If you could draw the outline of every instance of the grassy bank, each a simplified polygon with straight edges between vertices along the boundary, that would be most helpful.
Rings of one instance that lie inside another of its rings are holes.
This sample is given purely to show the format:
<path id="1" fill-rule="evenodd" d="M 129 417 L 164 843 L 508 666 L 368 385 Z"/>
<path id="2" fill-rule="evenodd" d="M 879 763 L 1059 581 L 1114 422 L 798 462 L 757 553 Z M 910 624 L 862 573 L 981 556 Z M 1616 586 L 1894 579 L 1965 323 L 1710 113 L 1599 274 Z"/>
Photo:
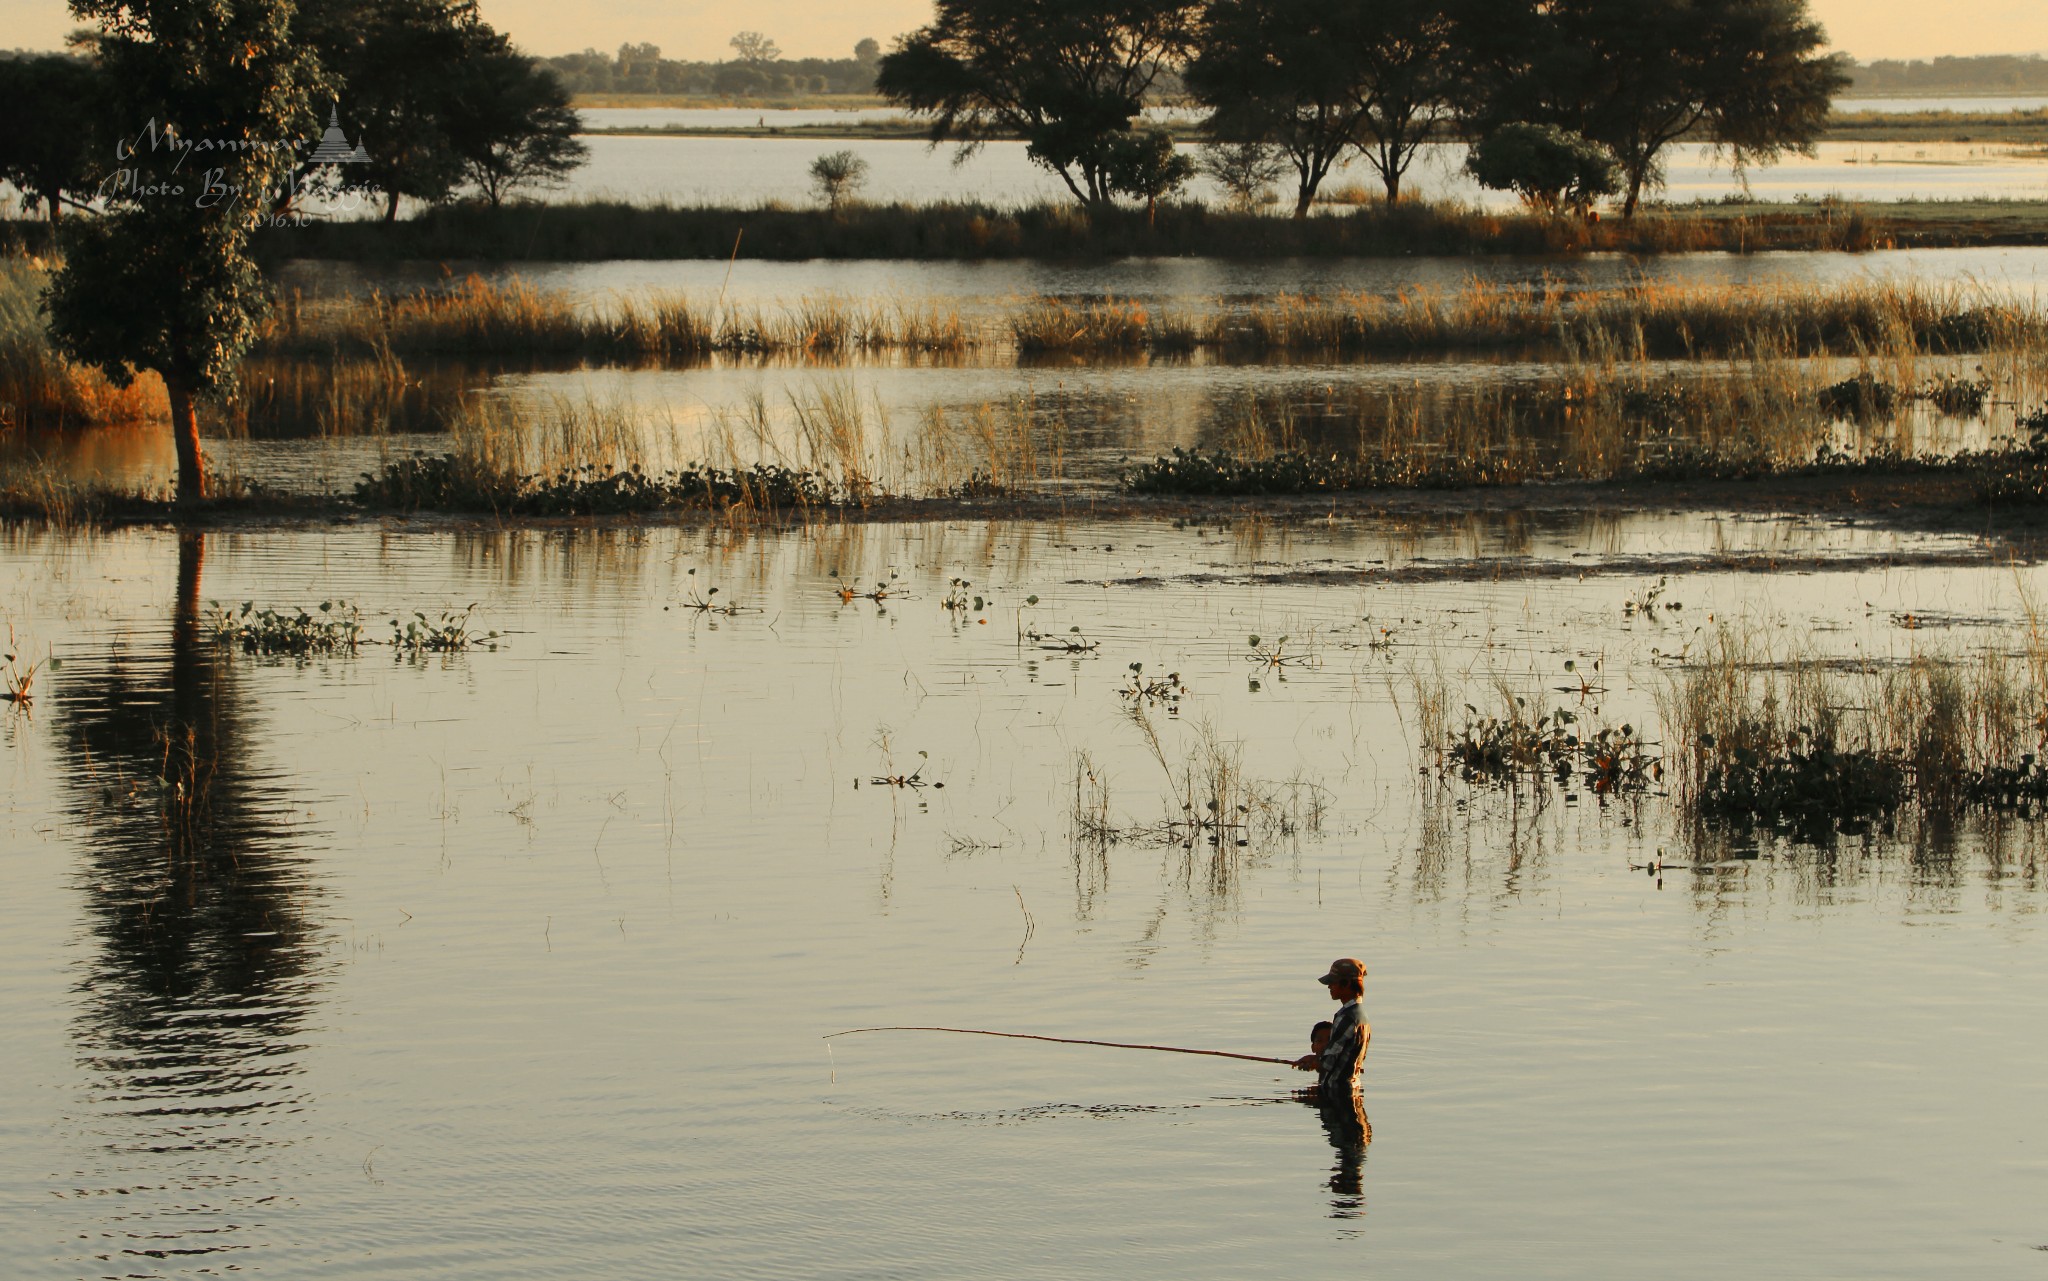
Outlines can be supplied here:
<path id="1" fill-rule="evenodd" d="M 582 201 L 547 204 L 438 206 L 392 226 L 374 222 L 329 223 L 267 232 L 261 247 L 268 256 L 348 260 L 591 260 L 743 257 L 775 260 L 834 259 L 1073 259 L 1170 256 L 1252 259 L 1368 256 L 1695 252 L 1782 249 L 1861 250 L 1884 245 L 1896 236 L 1885 212 L 1824 205 L 1689 208 L 1593 223 L 1514 212 L 1488 212 L 1447 204 L 1374 204 L 1299 220 L 1276 214 L 1231 212 L 1196 204 L 1164 204 L 1152 218 L 1142 210 L 1120 209 L 1092 216 L 1068 203 L 1011 208 L 968 203 L 856 204 L 837 212 L 772 204 L 734 208 Z M 2048 215 L 2038 217 L 2032 233 L 2048 244 Z"/>
<path id="2" fill-rule="evenodd" d="M 1685 287 L 1649 284 L 1603 291 L 1470 283 L 1459 289 L 1412 288 L 1391 295 L 1342 290 L 1327 296 L 1286 295 L 1245 305 L 1218 301 L 1163 308 L 1125 300 L 1022 299 L 1005 314 L 968 319 L 942 302 L 863 301 L 822 294 L 768 307 L 731 308 L 679 294 L 632 294 L 595 309 L 513 279 L 496 282 L 473 276 L 453 287 L 364 296 L 314 307 L 286 298 L 257 348 L 261 356 L 384 360 L 432 355 L 478 359 L 598 361 L 626 364 L 685 364 L 717 353 L 825 355 L 894 350 L 1031 357 L 1169 355 L 1206 351 L 1241 359 L 1294 355 L 1430 354 L 1506 350 L 1564 355 L 1582 351 L 1625 352 L 1637 357 L 1693 357 L 1770 352 L 1793 355 L 1874 351 L 1963 352 L 2027 345 L 2048 336 L 2048 318 L 2031 305 L 2009 302 L 1975 289 L 1861 282 L 1835 286 Z"/>

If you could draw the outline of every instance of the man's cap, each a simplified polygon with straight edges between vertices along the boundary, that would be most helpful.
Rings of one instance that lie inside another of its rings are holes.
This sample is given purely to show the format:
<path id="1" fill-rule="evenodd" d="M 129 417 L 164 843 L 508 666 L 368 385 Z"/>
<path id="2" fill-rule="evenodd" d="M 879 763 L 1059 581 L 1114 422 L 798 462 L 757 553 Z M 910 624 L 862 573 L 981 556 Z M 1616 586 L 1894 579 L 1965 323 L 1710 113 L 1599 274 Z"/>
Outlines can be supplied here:
<path id="1" fill-rule="evenodd" d="M 1341 958 L 1331 963 L 1327 973 L 1317 981 L 1326 985 L 1342 981 L 1362 981 L 1367 974 L 1365 963 L 1355 958 Z"/>

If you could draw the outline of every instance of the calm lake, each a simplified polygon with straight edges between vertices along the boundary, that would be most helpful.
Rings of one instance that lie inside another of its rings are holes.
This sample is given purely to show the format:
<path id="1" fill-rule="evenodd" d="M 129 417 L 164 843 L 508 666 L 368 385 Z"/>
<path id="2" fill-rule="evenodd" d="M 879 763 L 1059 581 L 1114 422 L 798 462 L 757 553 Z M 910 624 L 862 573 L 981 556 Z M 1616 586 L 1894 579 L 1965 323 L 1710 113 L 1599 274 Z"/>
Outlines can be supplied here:
<path id="1" fill-rule="evenodd" d="M 0 609 L 22 658 L 59 657 L 28 707 L 0 707 L 0 1015 L 10 1030 L 0 1093 L 0 1254 L 18 1278 L 262 1274 L 292 1278 L 1332 1276 L 1473 1277 L 2039 1277 L 2048 1236 L 2048 1037 L 2030 993 L 2048 974 L 2043 837 L 2034 822 L 1915 825 L 1828 846 L 1696 838 L 1662 800 L 1504 792 L 1422 774 L 1414 678 L 1441 670 L 1460 701 L 1492 709 L 1496 685 L 1656 736 L 1656 698 L 1713 628 L 1733 624 L 1778 650 L 1870 665 L 2020 646 L 2043 573 L 2001 563 L 1973 542 L 1790 519 L 1545 515 L 1185 529 L 1162 523 L 825 525 L 794 532 L 317 530 L 185 536 L 166 531 L 0 535 Z M 909 1033 L 819 1039 L 875 1023 L 951 1025 L 1294 1056 L 1330 1004 L 1313 978 L 1346 953 L 1368 960 L 1367 1144 L 1291 1097 L 1300 1074 L 1252 1063 Z M 218 650 L 206 636 L 206 600 L 283 607 L 357 601 L 380 638 L 390 616 L 464 609 L 498 647 L 412 660 L 381 647 L 303 664 Z M 1236 836 L 1175 844 L 1175 777 L 1207 751 L 1232 760 L 1263 808 Z M 1119 695 L 1135 664 L 1186 683 L 1177 711 Z M 1253 633 L 1302 656 L 1276 669 L 1251 660 Z M 1126 835 L 1091 839 L 1077 788 Z M 209 762 L 205 777 L 165 777 L 180 750 Z M 1666 609 L 1629 609 L 1667 572 Z"/>

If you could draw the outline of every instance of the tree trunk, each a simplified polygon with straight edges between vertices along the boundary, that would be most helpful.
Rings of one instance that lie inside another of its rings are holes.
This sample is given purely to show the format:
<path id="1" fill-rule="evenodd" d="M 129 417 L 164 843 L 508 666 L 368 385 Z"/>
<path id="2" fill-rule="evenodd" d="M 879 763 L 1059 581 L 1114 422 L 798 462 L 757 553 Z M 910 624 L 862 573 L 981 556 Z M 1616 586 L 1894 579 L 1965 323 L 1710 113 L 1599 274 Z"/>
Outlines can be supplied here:
<path id="1" fill-rule="evenodd" d="M 1293 217 L 1298 220 L 1305 219 L 1308 215 L 1315 195 L 1316 185 L 1313 181 L 1304 181 L 1299 184 L 1296 205 L 1294 210 Z"/>
<path id="2" fill-rule="evenodd" d="M 59 225 L 61 218 L 62 199 L 61 192 L 56 190 L 52 190 L 44 193 L 43 197 L 49 207 L 48 221 L 53 229 Z"/>
<path id="3" fill-rule="evenodd" d="M 203 501 L 208 497 L 203 454 L 199 438 L 191 388 L 183 377 L 165 373 L 163 377 L 170 402 L 171 424 L 178 469 L 176 500 L 181 506 Z"/>
<path id="4" fill-rule="evenodd" d="M 1639 174 L 1631 173 L 1629 178 L 1628 189 L 1623 211 L 1623 217 L 1625 221 L 1632 219 L 1636 213 L 1643 184 L 1643 179 Z"/>
<path id="5" fill-rule="evenodd" d="M 1399 170 L 1394 168 L 1390 165 L 1383 175 L 1387 203 L 1391 205 L 1399 202 L 1402 176 Z"/>
<path id="6" fill-rule="evenodd" d="M 400 195 L 398 191 L 394 189 L 387 194 L 387 205 L 384 220 L 386 224 L 394 224 L 399 205 Z"/>

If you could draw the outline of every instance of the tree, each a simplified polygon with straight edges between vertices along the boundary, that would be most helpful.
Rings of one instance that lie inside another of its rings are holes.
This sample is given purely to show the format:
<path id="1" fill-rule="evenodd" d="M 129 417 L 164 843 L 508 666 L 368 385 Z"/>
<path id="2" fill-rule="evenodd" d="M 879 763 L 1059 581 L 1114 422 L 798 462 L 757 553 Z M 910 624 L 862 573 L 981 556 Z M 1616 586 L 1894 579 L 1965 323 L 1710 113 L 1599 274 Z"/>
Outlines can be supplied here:
<path id="1" fill-rule="evenodd" d="M 775 42 L 761 32 L 748 30 L 737 33 L 729 42 L 741 62 L 758 67 L 764 67 L 779 60 L 782 54 Z"/>
<path id="2" fill-rule="evenodd" d="M 1232 207 L 1248 212 L 1275 200 L 1271 189 L 1288 167 L 1289 158 L 1278 145 L 1262 141 L 1212 142 L 1202 144 L 1199 169 L 1225 191 Z"/>
<path id="3" fill-rule="evenodd" d="M 1345 33 L 1347 6 L 1316 0 L 1215 0 L 1207 10 L 1200 48 L 1183 75 L 1190 93 L 1212 112 L 1204 126 L 1213 138 L 1250 145 L 1269 143 L 1281 149 L 1297 176 L 1294 217 L 1306 217 L 1321 182 L 1361 136 L 1363 107 L 1355 91 L 1359 65 Z"/>
<path id="4" fill-rule="evenodd" d="M 1849 83 L 1844 57 L 1819 54 L 1827 39 L 1802 0 L 1549 0 L 1542 16 L 1545 33 L 1516 97 L 1532 119 L 1548 119 L 1608 146 L 1621 164 L 1626 192 L 1624 216 L 1633 216 L 1643 192 L 1662 185 L 1664 149 L 1681 138 L 1699 136 L 1731 151 L 1736 165 L 1774 158 L 1788 150 L 1807 153 L 1823 128 L 1831 99 Z"/>
<path id="5" fill-rule="evenodd" d="M 300 0 L 294 33 L 314 48 L 335 81 L 336 109 L 348 135 L 363 140 L 368 160 L 335 169 L 350 187 L 383 194 L 385 221 L 395 221 L 401 196 L 432 202 L 446 199 L 464 179 L 464 164 L 450 136 L 451 122 L 465 110 L 455 93 L 462 80 L 453 73 L 490 41 L 473 0 Z"/>
<path id="6" fill-rule="evenodd" d="M 60 53 L 0 58 L 0 102 L 6 102 L 19 127 L 0 132 L 0 177 L 23 193 L 24 207 L 40 203 L 53 227 L 60 223 L 64 203 L 92 199 L 109 158 L 107 132 L 102 126 L 109 88 L 94 60 Z"/>
<path id="7" fill-rule="evenodd" d="M 329 88 L 308 48 L 291 37 L 291 0 L 71 0 L 72 15 L 98 24 L 100 57 L 119 98 L 107 104 L 113 113 L 142 113 L 121 128 L 138 130 L 123 142 L 121 165 L 102 191 L 109 213 L 103 218 L 71 220 L 61 239 L 64 261 L 43 298 L 52 338 L 65 353 L 124 387 L 143 369 L 159 373 L 167 389 L 178 468 L 178 501 L 202 500 L 207 486 L 194 401 L 221 386 L 254 336 L 268 305 L 268 290 L 247 251 L 250 233 L 281 200 L 294 166 L 294 148 L 315 129 L 314 101 Z"/>
<path id="8" fill-rule="evenodd" d="M 854 61 L 871 68 L 878 63 L 882 55 L 879 43 L 874 38 L 863 38 L 856 43 L 853 53 Z"/>
<path id="9" fill-rule="evenodd" d="M 1026 139 L 1028 157 L 1056 174 L 1085 206 L 1102 209 L 1113 202 L 1110 166 L 1115 140 L 1139 114 L 1145 92 L 1170 64 L 1186 56 L 1193 48 L 1197 13 L 1196 0 L 938 0 L 934 22 L 901 38 L 879 64 L 877 91 L 914 114 L 930 117 L 932 142 L 959 141 L 963 158 L 996 133 L 1012 132 Z"/>
<path id="10" fill-rule="evenodd" d="M 1353 95 L 1362 117 L 1360 151 L 1382 181 L 1389 204 L 1398 201 L 1408 168 L 1440 124 L 1456 115 L 1466 74 L 1466 22 L 1461 20 L 1462 10 L 1440 0 L 1377 0 L 1350 8 L 1355 23 L 1347 49 L 1359 59 L 1360 75 Z M 1483 3 L 1471 5 L 1472 17 L 1482 20 L 1494 6 Z"/>
<path id="11" fill-rule="evenodd" d="M 1270 140 L 1285 148 L 1297 171 L 1296 217 L 1305 216 L 1320 184 L 1348 150 L 1356 148 L 1380 177 L 1390 202 L 1399 200 L 1402 183 L 1420 148 L 1458 107 L 1466 70 L 1463 0 L 1216 0 L 1210 7 L 1201 50 L 1185 74 L 1190 91 L 1213 110 L 1208 127 L 1217 138 Z"/>
<path id="12" fill-rule="evenodd" d="M 1604 146 L 1553 125 L 1514 123 L 1497 130 L 1470 149 L 1465 168 L 1481 185 L 1494 190 L 1513 190 L 1529 206 L 1555 215 L 1567 209 L 1586 215 L 1595 199 L 1614 194 L 1619 188 L 1616 159 Z"/>
<path id="13" fill-rule="evenodd" d="M 503 35 L 481 25 L 470 32 L 470 52 L 449 74 L 451 100 L 456 106 L 447 123 L 450 140 L 467 178 L 495 208 L 518 186 L 554 186 L 588 158 L 588 148 L 574 136 L 579 122 L 559 81 L 545 67 L 514 49 Z"/>
<path id="14" fill-rule="evenodd" d="M 1149 224 L 1155 216 L 1157 203 L 1179 191 L 1197 171 L 1196 163 L 1176 150 L 1171 136 L 1165 129 L 1153 127 L 1122 132 L 1110 138 L 1107 149 L 1108 184 L 1111 191 L 1145 201 Z"/>
<path id="15" fill-rule="evenodd" d="M 821 155 L 808 168 L 813 184 L 832 212 L 836 214 L 843 202 L 851 197 L 852 193 L 865 183 L 869 167 L 869 163 L 848 149 Z"/>

